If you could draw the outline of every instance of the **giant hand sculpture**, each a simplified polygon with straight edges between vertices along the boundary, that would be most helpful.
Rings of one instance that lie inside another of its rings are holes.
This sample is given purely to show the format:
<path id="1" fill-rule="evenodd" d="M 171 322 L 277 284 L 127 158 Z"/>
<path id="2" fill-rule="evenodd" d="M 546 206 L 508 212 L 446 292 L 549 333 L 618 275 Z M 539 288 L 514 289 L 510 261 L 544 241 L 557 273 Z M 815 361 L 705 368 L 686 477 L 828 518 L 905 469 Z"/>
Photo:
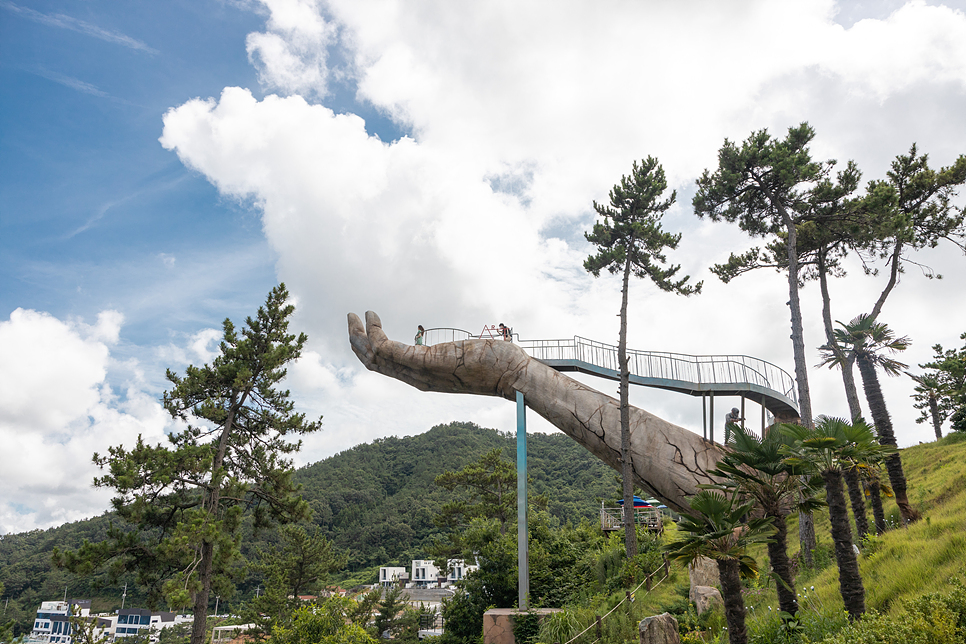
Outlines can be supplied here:
<path id="1" fill-rule="evenodd" d="M 517 390 L 524 395 L 527 406 L 582 445 L 613 468 L 620 472 L 620 413 L 618 401 L 564 375 L 532 358 L 515 344 L 501 340 L 467 340 L 428 346 L 413 346 L 388 339 L 383 331 L 380 318 L 372 311 L 366 313 L 365 328 L 357 315 L 348 313 L 348 324 L 351 348 L 368 369 L 395 378 L 424 391 L 500 396 L 514 402 Z M 721 447 L 638 408 L 630 407 L 631 451 L 635 484 L 650 490 L 674 510 L 690 510 L 686 499 L 697 492 L 699 484 L 713 482 L 708 473 L 722 456 Z"/>

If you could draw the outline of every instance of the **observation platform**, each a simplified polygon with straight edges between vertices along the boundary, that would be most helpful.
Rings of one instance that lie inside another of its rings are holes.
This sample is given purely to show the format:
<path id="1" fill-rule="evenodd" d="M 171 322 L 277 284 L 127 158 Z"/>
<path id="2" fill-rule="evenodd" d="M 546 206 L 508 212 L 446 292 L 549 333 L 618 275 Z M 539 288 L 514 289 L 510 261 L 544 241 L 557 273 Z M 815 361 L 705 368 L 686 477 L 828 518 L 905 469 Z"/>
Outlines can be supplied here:
<path id="1" fill-rule="evenodd" d="M 788 373 L 770 362 L 744 355 L 696 355 L 627 349 L 631 384 L 667 390 L 711 399 L 711 418 L 714 419 L 713 402 L 714 396 L 735 396 L 761 404 L 764 426 L 764 408 L 779 418 L 798 417 L 799 411 L 795 379 Z M 514 342 L 533 358 L 561 372 L 578 372 L 619 381 L 618 347 L 578 336 L 556 340 L 522 340 L 514 333 Z M 502 339 L 499 330 L 493 327 L 485 327 L 479 335 L 453 328 L 426 329 L 423 344 L 430 345 L 471 339 Z"/>

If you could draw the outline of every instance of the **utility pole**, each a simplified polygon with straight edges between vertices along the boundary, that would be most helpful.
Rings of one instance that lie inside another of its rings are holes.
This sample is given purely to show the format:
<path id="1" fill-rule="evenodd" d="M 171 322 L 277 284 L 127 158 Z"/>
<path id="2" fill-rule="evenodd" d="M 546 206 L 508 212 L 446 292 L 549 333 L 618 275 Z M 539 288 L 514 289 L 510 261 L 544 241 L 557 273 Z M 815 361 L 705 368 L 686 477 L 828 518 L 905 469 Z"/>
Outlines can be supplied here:
<path id="1" fill-rule="evenodd" d="M 126 589 L 127 583 L 125 583 L 123 592 L 122 593 L 122 603 L 121 610 L 125 609 L 124 608 L 125 603 L 126 599 Z"/>
<path id="2" fill-rule="evenodd" d="M 216 618 L 218 614 L 218 607 L 220 599 L 220 596 L 216 596 L 216 605 L 214 615 Z"/>

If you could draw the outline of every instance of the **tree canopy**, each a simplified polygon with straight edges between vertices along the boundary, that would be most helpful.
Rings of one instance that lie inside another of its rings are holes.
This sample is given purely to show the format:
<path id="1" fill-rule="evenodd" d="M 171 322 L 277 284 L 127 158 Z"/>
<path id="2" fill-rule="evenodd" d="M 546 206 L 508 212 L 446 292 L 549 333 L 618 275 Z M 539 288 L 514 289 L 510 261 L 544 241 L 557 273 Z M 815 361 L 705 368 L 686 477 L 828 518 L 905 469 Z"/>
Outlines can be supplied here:
<path id="1" fill-rule="evenodd" d="M 667 265 L 665 249 L 676 249 L 682 235 L 665 232 L 660 221 L 677 197 L 673 190 L 669 198 L 660 200 L 667 187 L 665 174 L 657 159 L 650 156 L 639 164 L 635 161 L 630 175 L 625 176 L 610 190 L 610 205 L 593 202 L 593 208 L 604 220 L 595 223 L 591 232 L 585 234 L 586 239 L 596 246 L 596 253 L 585 259 L 584 268 L 596 277 L 605 269 L 614 274 L 623 273 L 620 315 L 621 320 L 618 353 L 620 372 L 621 464 L 625 507 L 633 507 L 633 468 L 629 455 L 630 438 L 629 403 L 629 373 L 626 348 L 629 277 L 647 278 L 663 291 L 686 295 L 700 293 L 702 283 L 688 285 L 689 275 L 674 280 L 681 265 Z M 624 516 L 625 539 L 629 558 L 637 554 L 636 536 L 632 512 Z"/>
<path id="2" fill-rule="evenodd" d="M 134 448 L 111 447 L 107 456 L 94 455 L 94 462 L 108 472 L 95 480 L 95 486 L 115 489 L 112 507 L 123 523 L 110 529 L 108 539 L 99 543 L 85 542 L 77 552 L 58 553 L 58 561 L 72 571 L 88 573 L 105 566 L 114 577 L 128 571 L 137 571 L 139 583 L 150 589 L 153 604 L 162 599 L 172 607 L 192 606 L 195 617 L 191 644 L 202 644 L 210 594 L 230 595 L 239 567 L 239 536 L 244 515 L 250 514 L 255 527 L 307 517 L 309 509 L 292 478 L 293 469 L 287 456 L 299 449 L 302 441 L 291 438 L 320 429 L 320 421 L 307 422 L 304 414 L 296 413 L 288 391 L 276 389 L 286 374 L 285 365 L 298 358 L 307 339 L 304 333 L 297 336 L 288 332 L 289 318 L 294 311 L 284 284 L 274 287 L 254 318 L 249 317 L 240 332 L 226 318 L 218 357 L 202 367 L 189 366 L 183 378 L 168 370 L 167 377 L 173 386 L 163 396 L 164 407 L 183 428 L 169 435 L 169 445 L 147 445 L 139 436 Z"/>

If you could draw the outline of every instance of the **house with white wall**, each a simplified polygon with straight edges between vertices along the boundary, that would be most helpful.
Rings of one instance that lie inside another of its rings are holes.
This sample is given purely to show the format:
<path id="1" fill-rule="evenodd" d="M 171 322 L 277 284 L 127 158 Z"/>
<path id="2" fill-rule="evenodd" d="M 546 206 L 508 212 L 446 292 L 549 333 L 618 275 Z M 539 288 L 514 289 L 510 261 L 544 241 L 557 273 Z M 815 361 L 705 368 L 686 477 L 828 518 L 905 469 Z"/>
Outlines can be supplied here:
<path id="1" fill-rule="evenodd" d="M 43 642 L 49 644 L 72 644 L 72 627 L 70 621 L 72 613 L 78 617 L 88 618 L 90 614 L 91 600 L 73 600 L 67 601 L 52 601 L 42 602 L 37 612 L 33 628 L 29 639 L 33 642 Z"/>
<path id="2" fill-rule="evenodd" d="M 390 587 L 400 582 L 401 580 L 408 581 L 408 576 L 407 569 L 403 567 L 384 566 L 379 568 L 379 578 L 378 583 L 384 587 Z"/>

